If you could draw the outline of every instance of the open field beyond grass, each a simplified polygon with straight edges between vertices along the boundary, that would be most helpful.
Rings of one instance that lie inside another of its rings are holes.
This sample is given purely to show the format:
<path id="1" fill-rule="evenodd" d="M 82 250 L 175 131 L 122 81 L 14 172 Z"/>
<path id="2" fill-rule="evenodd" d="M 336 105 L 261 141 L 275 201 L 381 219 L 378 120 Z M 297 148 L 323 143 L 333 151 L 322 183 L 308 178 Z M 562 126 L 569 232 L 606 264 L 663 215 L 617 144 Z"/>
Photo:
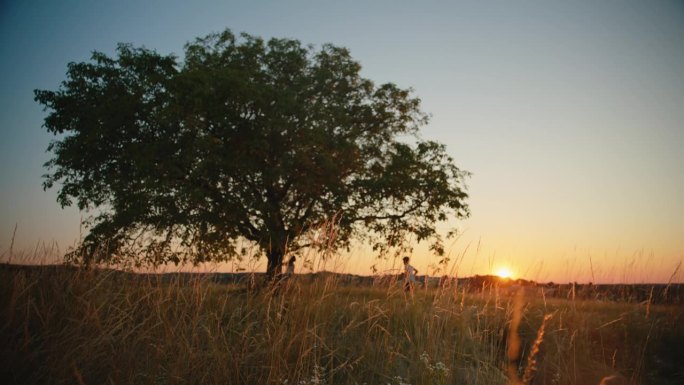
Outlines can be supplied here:
<path id="1" fill-rule="evenodd" d="M 339 285 L 333 276 L 314 280 L 294 279 L 274 295 L 266 290 L 252 291 L 241 285 L 219 284 L 201 276 L 190 279 L 162 279 L 158 276 L 140 276 L 108 270 L 80 270 L 58 266 L 24 267 L 0 266 L 0 382 L 4 384 L 457 384 L 590 384 L 609 383 L 640 384 L 684 384 L 684 309 L 677 305 L 544 298 L 531 290 L 499 290 L 496 286 L 476 293 L 457 286 L 416 291 L 414 298 L 405 295 L 400 285 L 352 286 Z"/>

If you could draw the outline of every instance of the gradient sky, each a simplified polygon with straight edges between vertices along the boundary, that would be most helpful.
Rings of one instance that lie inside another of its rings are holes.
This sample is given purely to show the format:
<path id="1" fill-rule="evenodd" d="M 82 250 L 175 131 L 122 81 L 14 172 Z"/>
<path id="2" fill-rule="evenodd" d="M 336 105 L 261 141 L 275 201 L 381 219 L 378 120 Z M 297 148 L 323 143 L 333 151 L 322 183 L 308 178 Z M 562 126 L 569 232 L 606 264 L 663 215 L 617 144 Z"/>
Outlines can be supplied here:
<path id="1" fill-rule="evenodd" d="M 517 276 L 543 281 L 646 282 L 683 281 L 682 269 L 676 270 L 684 258 L 684 3 L 675 1 L 252 1 L 4 1 L 0 1 L 0 248 L 6 260 L 16 224 L 15 249 L 32 250 L 39 241 L 56 242 L 64 249 L 78 239 L 81 214 L 74 208 L 61 209 L 56 202 L 56 190 L 43 191 L 41 185 L 50 137 L 41 126 L 45 114 L 33 99 L 33 89 L 56 89 L 65 76 L 67 62 L 87 60 L 93 49 L 111 54 L 119 41 L 182 56 L 182 45 L 189 40 L 227 28 L 264 37 L 287 37 L 318 45 L 328 42 L 347 47 L 363 67 L 362 75 L 379 83 L 391 81 L 402 87 L 412 87 L 423 102 L 423 110 L 434 115 L 421 136 L 445 143 L 458 166 L 473 173 L 468 182 L 472 218 L 456 223 L 463 233 L 449 248 L 458 275 L 485 274 L 507 264 Z M 367 274 L 374 260 L 358 249 L 339 263 L 349 272 Z M 413 252 L 414 264 L 423 273 L 433 261 L 420 246 Z M 380 269 L 391 269 L 393 261 L 379 263 Z"/>

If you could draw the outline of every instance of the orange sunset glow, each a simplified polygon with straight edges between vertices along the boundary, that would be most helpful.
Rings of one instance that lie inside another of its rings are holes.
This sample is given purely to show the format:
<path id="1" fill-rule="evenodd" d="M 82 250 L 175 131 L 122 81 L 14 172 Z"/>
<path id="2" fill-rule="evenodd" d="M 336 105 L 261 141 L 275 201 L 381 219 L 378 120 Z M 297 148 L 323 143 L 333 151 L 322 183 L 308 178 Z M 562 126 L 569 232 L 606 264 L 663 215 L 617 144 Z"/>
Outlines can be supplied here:
<path id="1" fill-rule="evenodd" d="M 186 8 L 180 4 L 164 7 L 163 17 L 149 4 L 130 2 L 123 5 L 83 4 L 72 9 L 48 2 L 38 8 L 14 1 L 0 7 L 1 73 L 0 134 L 0 252 L 31 252 L 56 244 L 54 261 L 88 232 L 81 222 L 97 212 L 80 211 L 74 205 L 63 208 L 56 202 L 57 186 L 43 192 L 41 175 L 45 174 L 46 149 L 53 137 L 42 128 L 45 113 L 33 99 L 33 89 L 54 89 L 63 80 L 68 62 L 85 60 L 94 49 L 110 54 L 120 41 L 152 48 L 163 54 L 181 54 L 188 39 L 228 28 L 265 37 L 291 37 L 316 46 L 330 42 L 347 48 L 362 67 L 362 75 L 378 83 L 389 82 L 412 89 L 431 119 L 420 131 L 420 137 L 442 143 L 458 167 L 471 173 L 466 180 L 470 217 L 461 221 L 449 218 L 442 225 L 443 235 L 455 227 L 458 236 L 444 241 L 448 264 L 432 268 L 442 257 L 433 256 L 426 244 L 413 243 L 412 262 L 422 273 L 459 275 L 498 273 L 497 266 L 507 265 L 513 277 L 554 282 L 681 282 L 684 253 L 684 151 L 684 91 L 681 5 L 634 2 L 629 6 L 575 2 L 511 7 L 503 1 L 500 8 L 474 2 L 397 4 L 380 2 L 362 11 L 334 4 L 315 6 L 276 4 L 262 9 L 250 4 L 211 3 L 208 7 Z M 372 274 L 371 266 L 389 271 L 400 267 L 396 260 L 377 260 L 368 245 L 354 244 L 329 261 L 315 262 L 318 267 L 363 275 Z M 264 269 L 264 259 L 200 266 L 206 270 Z M 166 27 L 177 24 L 182 14 L 184 29 Z"/>

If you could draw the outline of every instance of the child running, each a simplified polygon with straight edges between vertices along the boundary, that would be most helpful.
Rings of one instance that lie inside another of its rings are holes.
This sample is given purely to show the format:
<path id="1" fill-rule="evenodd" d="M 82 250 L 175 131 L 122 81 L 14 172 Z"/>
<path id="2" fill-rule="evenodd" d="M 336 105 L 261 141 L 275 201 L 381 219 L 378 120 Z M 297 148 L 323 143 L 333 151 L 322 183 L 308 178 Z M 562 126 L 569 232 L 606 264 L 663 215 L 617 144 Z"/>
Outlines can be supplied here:
<path id="1" fill-rule="evenodd" d="M 409 264 L 410 259 L 408 256 L 404 256 L 403 261 L 405 269 L 404 280 L 405 284 L 404 287 L 405 291 L 413 293 L 413 287 L 416 280 L 416 275 L 419 271 Z"/>

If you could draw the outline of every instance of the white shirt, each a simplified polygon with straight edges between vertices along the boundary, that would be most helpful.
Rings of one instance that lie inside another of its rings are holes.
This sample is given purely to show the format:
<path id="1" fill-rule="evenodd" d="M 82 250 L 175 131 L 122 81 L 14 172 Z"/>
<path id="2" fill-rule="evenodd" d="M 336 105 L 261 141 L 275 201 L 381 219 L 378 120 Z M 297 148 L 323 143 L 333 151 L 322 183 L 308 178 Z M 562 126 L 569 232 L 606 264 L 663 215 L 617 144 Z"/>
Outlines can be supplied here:
<path id="1" fill-rule="evenodd" d="M 414 267 L 409 264 L 406 264 L 405 267 L 406 276 L 406 280 L 412 282 L 416 282 L 416 276 L 415 278 L 416 271 Z"/>

